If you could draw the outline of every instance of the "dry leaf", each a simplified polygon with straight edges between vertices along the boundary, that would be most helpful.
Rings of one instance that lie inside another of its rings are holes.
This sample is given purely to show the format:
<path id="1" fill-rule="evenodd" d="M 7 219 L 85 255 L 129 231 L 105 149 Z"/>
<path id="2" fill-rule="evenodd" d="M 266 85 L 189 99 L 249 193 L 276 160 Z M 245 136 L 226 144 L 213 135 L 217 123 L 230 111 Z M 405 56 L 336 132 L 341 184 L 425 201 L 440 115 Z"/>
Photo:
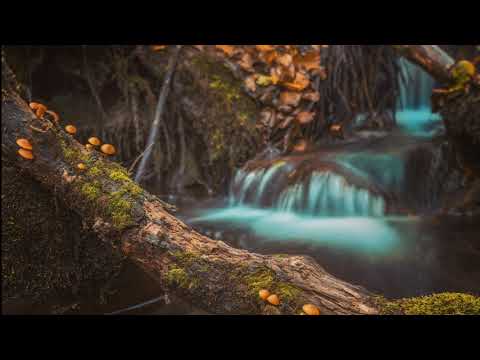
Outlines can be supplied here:
<path id="1" fill-rule="evenodd" d="M 271 45 L 256 45 L 256 49 L 261 52 L 269 52 L 275 50 L 275 47 Z"/>
<path id="2" fill-rule="evenodd" d="M 294 107 L 298 106 L 302 96 L 300 93 L 283 91 L 280 95 L 280 101 L 282 105 L 294 106 Z"/>
<path id="3" fill-rule="evenodd" d="M 268 86 L 272 84 L 272 78 L 268 76 L 263 75 L 259 75 L 256 82 L 259 86 L 264 86 L 264 87 Z"/>
<path id="4" fill-rule="evenodd" d="M 313 121 L 315 114 L 314 112 L 305 112 L 305 111 L 299 113 L 296 118 L 299 123 L 303 125 L 307 124 Z"/>
<path id="5" fill-rule="evenodd" d="M 247 71 L 253 71 L 253 61 L 252 57 L 249 53 L 245 53 L 241 58 L 238 64 L 239 64 L 241 68 Z"/>
<path id="6" fill-rule="evenodd" d="M 282 85 L 285 87 L 290 90 L 297 91 L 301 91 L 308 87 L 310 83 L 310 81 L 305 75 L 300 72 L 297 72 L 294 82 L 284 82 Z"/>
<path id="7" fill-rule="evenodd" d="M 151 47 L 152 51 L 160 51 L 166 48 L 169 45 L 154 45 Z"/>
<path id="8" fill-rule="evenodd" d="M 215 45 L 216 48 L 221 50 L 229 57 L 233 55 L 235 51 L 235 47 L 231 45 Z"/>
<path id="9" fill-rule="evenodd" d="M 313 92 L 307 92 L 303 94 L 303 99 L 313 102 L 317 102 L 320 100 L 320 96 L 319 92 L 315 91 L 311 91 Z"/>
<path id="10" fill-rule="evenodd" d="M 256 92 L 256 84 L 255 79 L 256 81 L 256 75 L 251 75 L 246 78 L 244 82 L 247 89 L 252 92 Z"/>
<path id="11" fill-rule="evenodd" d="M 313 51 L 301 56 L 303 55 L 297 55 L 294 59 L 294 63 L 300 68 L 307 70 L 307 71 L 316 69 L 320 69 L 320 56 L 319 52 Z"/>
<path id="12" fill-rule="evenodd" d="M 289 54 L 284 54 L 282 55 L 277 57 L 276 60 L 277 63 L 287 68 L 293 63 L 293 57 Z"/>

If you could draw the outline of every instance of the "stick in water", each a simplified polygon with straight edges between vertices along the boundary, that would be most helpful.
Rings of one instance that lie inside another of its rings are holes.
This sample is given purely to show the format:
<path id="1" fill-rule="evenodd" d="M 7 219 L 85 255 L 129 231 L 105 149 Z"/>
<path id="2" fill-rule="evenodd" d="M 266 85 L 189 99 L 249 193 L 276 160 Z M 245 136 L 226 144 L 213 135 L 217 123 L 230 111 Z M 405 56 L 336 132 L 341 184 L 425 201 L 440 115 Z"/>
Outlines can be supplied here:
<path id="1" fill-rule="evenodd" d="M 157 105 L 154 121 L 153 121 L 144 156 L 143 156 L 135 177 L 135 181 L 138 182 L 140 181 L 142 177 L 149 159 L 152 152 L 153 144 L 154 144 L 160 127 L 161 119 L 170 88 L 170 83 L 174 73 L 176 67 L 177 61 L 182 45 L 176 45 L 174 52 L 169 62 L 167 72 L 161 91 Z"/>
<path id="2" fill-rule="evenodd" d="M 116 315 L 140 308 L 144 307 L 151 304 L 159 302 L 165 298 L 166 297 L 162 296 L 139 304 L 135 305 L 128 308 L 119 310 L 111 313 L 105 314 L 108 315 Z"/>

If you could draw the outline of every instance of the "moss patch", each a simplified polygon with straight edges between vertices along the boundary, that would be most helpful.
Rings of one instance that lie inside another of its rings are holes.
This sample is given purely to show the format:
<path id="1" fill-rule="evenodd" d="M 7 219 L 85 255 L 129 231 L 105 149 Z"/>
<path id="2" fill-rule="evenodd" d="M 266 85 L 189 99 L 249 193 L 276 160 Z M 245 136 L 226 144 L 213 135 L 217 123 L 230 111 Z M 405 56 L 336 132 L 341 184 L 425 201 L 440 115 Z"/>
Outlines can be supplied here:
<path id="1" fill-rule="evenodd" d="M 170 267 L 170 268 L 166 275 L 167 282 L 172 286 L 177 286 L 184 289 L 190 289 L 198 287 L 198 281 L 196 278 L 192 278 L 187 272 L 186 270 L 175 265 Z"/>
<path id="2" fill-rule="evenodd" d="M 252 274 L 248 275 L 244 279 L 252 295 L 258 297 L 258 292 L 263 289 L 266 289 L 273 293 L 277 294 L 282 302 L 293 302 L 297 299 L 300 294 L 300 290 L 288 283 L 279 281 L 276 278 L 275 274 L 272 270 L 266 269 L 262 269 Z"/>
<path id="3" fill-rule="evenodd" d="M 480 315 L 480 298 L 469 294 L 453 293 L 443 293 L 429 296 L 396 300 L 392 301 L 382 298 L 377 298 L 377 303 L 383 315 Z"/>

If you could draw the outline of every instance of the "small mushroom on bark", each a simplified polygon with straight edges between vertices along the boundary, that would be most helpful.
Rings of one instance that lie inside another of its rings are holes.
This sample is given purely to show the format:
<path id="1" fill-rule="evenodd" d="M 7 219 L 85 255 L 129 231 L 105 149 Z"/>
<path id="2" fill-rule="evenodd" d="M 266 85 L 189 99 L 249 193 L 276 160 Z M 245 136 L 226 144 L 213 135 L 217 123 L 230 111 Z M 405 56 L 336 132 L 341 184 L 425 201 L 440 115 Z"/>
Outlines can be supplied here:
<path id="1" fill-rule="evenodd" d="M 70 134 L 73 135 L 75 135 L 77 131 L 77 128 L 75 126 L 71 125 L 67 125 L 65 128 L 65 131 Z"/>
<path id="2" fill-rule="evenodd" d="M 32 150 L 32 146 L 30 142 L 26 139 L 22 138 L 19 139 L 18 138 L 16 142 L 18 146 L 19 146 L 23 149 L 28 150 Z"/>
<path id="3" fill-rule="evenodd" d="M 320 310 L 315 305 L 309 304 L 305 304 L 302 309 L 305 314 L 311 316 L 319 316 L 320 314 Z"/>
<path id="4" fill-rule="evenodd" d="M 39 103 L 33 102 L 32 101 L 29 105 L 32 110 L 35 111 L 36 116 L 39 118 L 43 118 L 43 116 L 47 110 L 47 108 L 43 105 Z"/>
<path id="5" fill-rule="evenodd" d="M 101 140 L 96 137 L 92 137 L 88 139 L 89 144 L 94 145 L 92 146 L 97 146 L 101 145 Z"/>
<path id="6" fill-rule="evenodd" d="M 34 159 L 33 153 L 30 151 L 22 148 L 18 150 L 18 153 L 22 158 L 30 160 Z"/>
<path id="7" fill-rule="evenodd" d="M 275 306 L 278 306 L 280 303 L 280 301 L 277 295 L 273 294 L 275 295 L 270 295 L 267 299 L 267 301 L 271 304 Z"/>
<path id="8" fill-rule="evenodd" d="M 116 151 L 115 147 L 113 145 L 109 144 L 105 144 L 101 146 L 101 150 L 104 154 L 111 155 L 115 155 Z"/>
<path id="9" fill-rule="evenodd" d="M 259 292 L 259 296 L 262 300 L 266 301 L 270 295 L 270 292 L 269 291 L 264 289 L 265 290 L 260 290 Z"/>

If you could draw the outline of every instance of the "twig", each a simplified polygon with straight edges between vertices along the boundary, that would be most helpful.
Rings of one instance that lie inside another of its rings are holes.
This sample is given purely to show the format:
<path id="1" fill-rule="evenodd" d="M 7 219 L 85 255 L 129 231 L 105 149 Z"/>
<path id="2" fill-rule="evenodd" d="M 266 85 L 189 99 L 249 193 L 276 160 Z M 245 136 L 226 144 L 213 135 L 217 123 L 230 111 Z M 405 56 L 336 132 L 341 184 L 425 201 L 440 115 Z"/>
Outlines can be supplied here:
<path id="1" fill-rule="evenodd" d="M 142 303 L 137 305 L 132 306 L 128 308 L 119 310 L 111 313 L 107 313 L 106 315 L 116 315 L 120 314 L 133 310 L 144 307 L 151 304 L 159 302 L 163 300 L 164 300 L 165 296 L 161 296 L 161 297 L 156 298 Z"/>
<path id="2" fill-rule="evenodd" d="M 154 144 L 155 143 L 152 143 L 138 156 L 132 164 L 128 171 L 130 173 L 132 172 L 135 167 L 135 166 L 138 162 L 144 155 L 146 151 L 150 149 Z"/>
<path id="3" fill-rule="evenodd" d="M 157 106 L 155 116 L 150 132 L 149 138 L 147 144 L 147 148 L 155 142 L 160 125 L 163 112 L 170 88 L 170 84 L 175 70 L 180 51 L 182 49 L 182 45 L 177 45 L 173 54 L 169 61 L 167 73 L 162 87 Z M 142 176 L 151 154 L 151 148 L 145 150 L 145 155 L 143 156 L 136 175 L 134 180 L 138 182 L 142 177 Z"/>

